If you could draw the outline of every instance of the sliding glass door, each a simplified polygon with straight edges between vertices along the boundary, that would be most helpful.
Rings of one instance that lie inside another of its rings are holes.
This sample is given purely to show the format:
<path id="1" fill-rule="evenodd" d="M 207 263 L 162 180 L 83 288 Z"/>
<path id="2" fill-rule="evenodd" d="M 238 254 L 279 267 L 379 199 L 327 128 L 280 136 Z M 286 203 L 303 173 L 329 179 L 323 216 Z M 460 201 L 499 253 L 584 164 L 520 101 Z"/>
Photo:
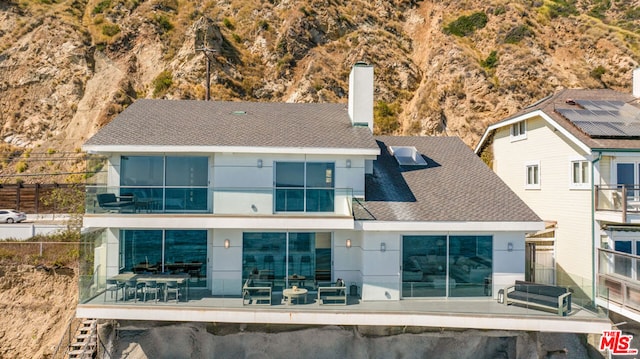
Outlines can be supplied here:
<path id="1" fill-rule="evenodd" d="M 491 295 L 493 238 L 489 236 L 443 236 L 403 236 L 402 265 L 402 297 L 474 297 Z"/>
<path id="2" fill-rule="evenodd" d="M 271 283 L 276 291 L 292 285 L 314 289 L 318 281 L 331 282 L 331 233 L 325 232 L 244 232 L 243 237 L 243 282 L 250 278 L 260 281 L 266 281 Z"/>
<path id="3" fill-rule="evenodd" d="M 182 273 L 189 274 L 191 281 L 191 286 L 206 286 L 207 240 L 207 230 L 120 230 L 120 273 L 126 272 L 141 273 Z"/>

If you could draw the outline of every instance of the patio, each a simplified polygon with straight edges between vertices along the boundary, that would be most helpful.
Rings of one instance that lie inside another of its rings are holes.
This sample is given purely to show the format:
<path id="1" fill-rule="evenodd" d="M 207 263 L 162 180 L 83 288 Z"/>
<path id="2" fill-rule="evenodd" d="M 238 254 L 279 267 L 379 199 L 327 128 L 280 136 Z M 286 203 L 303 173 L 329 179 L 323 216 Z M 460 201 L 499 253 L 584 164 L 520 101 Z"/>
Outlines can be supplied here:
<path id="1" fill-rule="evenodd" d="M 358 297 L 349 296 L 347 305 L 334 306 L 318 305 L 316 292 L 310 291 L 306 300 L 292 306 L 283 301 L 282 292 L 273 292 L 272 305 L 243 305 L 241 297 L 213 297 L 208 290 L 190 288 L 189 301 L 158 301 L 136 302 L 132 300 L 116 301 L 101 294 L 89 301 L 78 305 L 77 313 L 78 317 L 88 317 L 102 319 L 210 322 L 303 324 L 326 325 L 372 325 L 395 326 L 420 326 L 450 328 L 537 331 L 548 332 L 597 333 L 611 329 L 611 323 L 605 313 L 596 313 L 575 305 L 569 317 L 561 317 L 554 313 L 521 306 L 499 304 L 495 299 L 417 299 L 394 301 L 360 301 Z"/>

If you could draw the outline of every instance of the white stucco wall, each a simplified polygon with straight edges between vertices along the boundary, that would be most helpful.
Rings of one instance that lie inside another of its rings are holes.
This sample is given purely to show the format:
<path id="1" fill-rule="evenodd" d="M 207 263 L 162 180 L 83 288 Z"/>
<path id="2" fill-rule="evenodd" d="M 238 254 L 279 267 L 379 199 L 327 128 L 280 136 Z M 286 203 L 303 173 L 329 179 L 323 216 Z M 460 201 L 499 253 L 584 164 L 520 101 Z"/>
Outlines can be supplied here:
<path id="1" fill-rule="evenodd" d="M 580 158 L 590 160 L 586 153 L 570 142 L 558 131 L 555 131 L 543 120 L 537 117 L 527 120 L 527 139 L 512 142 L 509 135 L 510 126 L 506 126 L 496 130 L 493 143 L 494 163 L 494 170 L 506 183 L 519 196 L 545 221 L 557 221 L 556 242 L 556 259 L 558 267 L 573 277 L 575 281 L 582 281 L 592 277 L 591 199 L 591 189 L 571 189 L 571 161 Z M 540 174 L 540 189 L 525 189 L 526 164 L 535 161 L 539 162 Z"/>

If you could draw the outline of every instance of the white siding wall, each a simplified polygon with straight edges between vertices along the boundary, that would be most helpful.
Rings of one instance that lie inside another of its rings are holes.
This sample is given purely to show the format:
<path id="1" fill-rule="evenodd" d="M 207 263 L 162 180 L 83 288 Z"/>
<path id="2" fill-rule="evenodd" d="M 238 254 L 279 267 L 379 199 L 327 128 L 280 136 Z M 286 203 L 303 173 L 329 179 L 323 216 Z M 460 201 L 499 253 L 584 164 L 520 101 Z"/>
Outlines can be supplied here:
<path id="1" fill-rule="evenodd" d="M 524 280 L 525 260 L 525 234 L 521 232 L 508 232 L 504 233 L 493 233 L 493 279 L 492 284 L 493 288 L 492 293 L 495 298 L 498 290 L 512 284 L 517 280 Z M 513 250 L 509 252 L 508 247 L 509 242 L 513 244 Z"/>
<path id="2" fill-rule="evenodd" d="M 214 212 L 220 214 L 226 213 L 269 214 L 273 212 L 272 188 L 274 184 L 274 163 L 279 161 L 335 162 L 334 185 L 336 189 L 336 213 L 350 213 L 350 201 L 352 193 L 344 191 L 349 188 L 353 189 L 353 195 L 362 196 L 364 192 L 364 158 L 355 158 L 344 156 L 278 155 L 270 155 L 216 154 L 214 161 L 213 174 L 211 183 L 214 188 Z M 244 195 L 232 188 L 240 188 L 246 191 Z M 257 168 L 258 159 L 262 160 L 262 168 Z M 351 167 L 347 169 L 346 164 L 347 158 L 351 163 Z"/>
<path id="3" fill-rule="evenodd" d="M 212 285 L 212 293 L 215 295 L 233 295 L 237 296 L 241 294 L 242 282 L 242 250 L 243 246 L 242 235 L 242 230 L 237 230 L 215 229 L 213 232 L 213 241 L 212 251 L 209 256 L 211 259 L 210 268 L 211 266 L 210 278 Z M 224 240 L 229 238 L 230 244 L 230 248 L 224 248 Z"/>
<path id="4" fill-rule="evenodd" d="M 494 169 L 513 191 L 517 194 L 544 220 L 558 221 L 558 228 L 556 234 L 556 256 L 558 268 L 573 276 L 579 276 L 574 280 L 584 280 L 592 277 L 591 199 L 591 190 L 570 190 L 571 173 L 570 160 L 581 156 L 586 158 L 586 154 L 572 144 L 558 132 L 554 132 L 541 118 L 527 120 L 527 139 L 513 142 L 509 138 L 509 127 L 504 127 L 496 131 L 493 144 L 494 160 Z M 540 161 L 540 190 L 525 190 L 525 162 Z"/>
<path id="5" fill-rule="evenodd" d="M 400 247 L 401 236 L 399 233 L 387 232 L 365 232 L 362 244 L 362 274 L 363 278 L 362 299 L 366 301 L 395 300 L 400 300 L 400 257 L 401 259 Z M 383 253 L 380 248 L 383 241 L 385 244 L 386 249 Z"/>

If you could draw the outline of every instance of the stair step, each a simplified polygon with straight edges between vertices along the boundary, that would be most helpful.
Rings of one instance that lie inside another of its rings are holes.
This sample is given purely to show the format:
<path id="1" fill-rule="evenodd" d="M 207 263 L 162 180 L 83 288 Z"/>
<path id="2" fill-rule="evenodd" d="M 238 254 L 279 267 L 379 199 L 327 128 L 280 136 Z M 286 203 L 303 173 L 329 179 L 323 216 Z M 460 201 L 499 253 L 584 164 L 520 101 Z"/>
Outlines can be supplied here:
<path id="1" fill-rule="evenodd" d="M 74 342 L 76 343 L 71 343 L 69 346 L 73 348 L 78 348 L 87 347 L 87 348 L 95 346 L 96 343 L 94 342 Z"/>

